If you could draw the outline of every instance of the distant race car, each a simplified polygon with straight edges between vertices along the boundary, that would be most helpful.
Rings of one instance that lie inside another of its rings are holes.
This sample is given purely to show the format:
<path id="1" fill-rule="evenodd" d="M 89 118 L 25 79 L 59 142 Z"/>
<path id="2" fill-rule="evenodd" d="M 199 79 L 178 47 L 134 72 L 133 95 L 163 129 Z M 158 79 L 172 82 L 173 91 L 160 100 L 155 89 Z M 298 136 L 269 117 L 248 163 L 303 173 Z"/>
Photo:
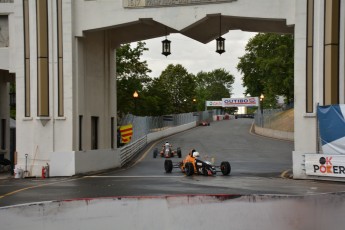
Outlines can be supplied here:
<path id="1" fill-rule="evenodd" d="M 179 146 L 176 150 L 172 149 L 172 145 L 170 145 L 167 141 L 162 147 L 162 148 L 159 152 L 158 148 L 155 148 L 153 152 L 153 158 L 156 158 L 158 154 L 162 157 L 168 158 L 173 157 L 177 155 L 180 159 L 182 155 L 181 149 Z"/>
<path id="2" fill-rule="evenodd" d="M 201 121 L 199 124 L 199 126 L 210 126 L 210 122 L 206 121 Z"/>
<path id="3" fill-rule="evenodd" d="M 174 168 L 178 168 L 188 176 L 190 176 L 194 174 L 200 175 L 211 176 L 215 176 L 218 172 L 222 172 L 223 175 L 229 175 L 231 171 L 231 166 L 229 162 L 228 161 L 224 161 L 218 166 L 213 165 L 211 162 L 204 160 L 199 159 L 196 157 L 189 157 L 187 156 L 184 160 L 180 162 L 174 163 L 170 160 L 165 160 L 164 164 L 165 172 L 167 173 L 171 173 L 173 169 Z"/>

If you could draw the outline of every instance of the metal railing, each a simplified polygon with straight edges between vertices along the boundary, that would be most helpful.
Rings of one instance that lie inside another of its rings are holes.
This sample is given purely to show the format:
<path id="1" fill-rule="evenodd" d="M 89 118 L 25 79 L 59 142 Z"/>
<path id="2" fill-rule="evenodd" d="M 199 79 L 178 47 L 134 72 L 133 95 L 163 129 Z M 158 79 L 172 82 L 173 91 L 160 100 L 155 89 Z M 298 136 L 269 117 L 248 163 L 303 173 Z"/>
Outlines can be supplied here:
<path id="1" fill-rule="evenodd" d="M 211 121 L 212 117 L 215 112 L 212 110 L 208 111 L 204 111 L 191 113 L 176 114 L 160 116 L 153 117 L 153 116 L 142 117 L 131 115 L 133 114 L 128 114 L 124 117 L 118 122 L 118 126 L 126 125 L 131 123 L 133 127 L 133 133 L 131 141 L 135 141 L 141 138 L 149 133 L 159 131 L 167 128 L 172 127 L 183 125 L 189 123 L 203 120 L 207 120 Z"/>
<path id="2" fill-rule="evenodd" d="M 272 121 L 275 115 L 278 113 L 283 111 L 283 109 L 263 109 L 262 112 L 259 108 L 254 115 L 255 121 L 255 125 L 260 127 L 267 128 L 271 128 Z"/>
<path id="3" fill-rule="evenodd" d="M 125 165 L 133 160 L 138 154 L 142 149 L 144 149 L 147 144 L 147 137 L 145 136 L 133 142 L 126 145 L 122 148 L 121 147 L 120 155 L 120 159 L 121 167 L 125 166 Z"/>
<path id="4" fill-rule="evenodd" d="M 213 119 L 214 111 L 205 111 L 193 113 L 188 113 L 168 115 L 163 116 L 159 117 L 140 117 L 129 114 L 124 117 L 119 123 L 119 125 L 123 125 L 132 124 L 133 128 L 133 132 L 131 142 L 125 145 L 120 148 L 120 159 L 121 167 L 125 166 L 135 158 L 144 149 L 147 144 L 147 134 L 169 128 L 179 126 L 190 123 L 204 120 L 208 120 L 210 123 Z"/>

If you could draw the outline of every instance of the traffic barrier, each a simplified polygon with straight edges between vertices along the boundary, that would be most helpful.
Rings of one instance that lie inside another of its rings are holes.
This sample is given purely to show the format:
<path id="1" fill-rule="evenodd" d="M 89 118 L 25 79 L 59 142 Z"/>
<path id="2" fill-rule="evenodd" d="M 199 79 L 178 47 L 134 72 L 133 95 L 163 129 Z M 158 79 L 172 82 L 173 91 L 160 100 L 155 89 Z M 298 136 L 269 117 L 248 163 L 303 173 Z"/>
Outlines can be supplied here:
<path id="1" fill-rule="evenodd" d="M 23 176 L 24 172 L 23 169 L 19 168 L 15 168 L 14 171 L 14 178 L 19 179 L 19 178 L 23 178 L 24 174 Z"/>

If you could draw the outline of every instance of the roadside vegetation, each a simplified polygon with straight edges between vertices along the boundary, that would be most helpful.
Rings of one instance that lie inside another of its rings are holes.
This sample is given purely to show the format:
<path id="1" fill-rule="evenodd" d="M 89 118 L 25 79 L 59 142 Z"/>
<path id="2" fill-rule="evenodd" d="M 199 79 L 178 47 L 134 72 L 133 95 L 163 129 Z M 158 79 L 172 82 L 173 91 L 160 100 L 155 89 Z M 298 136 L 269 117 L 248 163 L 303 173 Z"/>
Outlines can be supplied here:
<path id="1" fill-rule="evenodd" d="M 166 67 L 158 77 L 154 78 L 149 77 L 150 70 L 146 61 L 140 60 L 143 53 L 148 50 L 145 46 L 145 42 L 138 42 L 135 44 L 123 44 L 116 50 L 117 94 L 118 116 L 130 113 L 140 116 L 159 116 L 169 114 L 184 113 L 205 110 L 205 101 L 210 100 L 215 101 L 232 96 L 232 86 L 234 82 L 234 76 L 224 69 L 218 69 L 208 72 L 201 71 L 195 75 L 188 72 L 188 70 L 180 64 L 175 65 L 171 64 Z M 242 74 L 243 86 L 246 88 L 245 95 L 259 97 L 263 94 L 264 98 L 263 108 L 277 108 L 282 105 L 277 103 L 278 96 L 284 96 L 286 105 L 292 103 L 294 90 L 293 84 L 294 76 L 294 46 L 293 35 L 284 35 L 265 33 L 259 33 L 250 40 L 246 46 L 244 55 L 239 58 L 239 62 L 237 68 Z M 237 112 L 237 108 L 227 108 L 225 111 L 231 114 Z M 134 92 L 139 93 L 137 98 L 132 97 Z M 251 108 L 247 111 L 253 112 L 258 108 Z"/>
<path id="2" fill-rule="evenodd" d="M 151 71 L 148 66 L 146 61 L 140 60 L 140 57 L 147 49 L 144 42 L 138 42 L 135 47 L 128 44 L 124 44 L 117 49 L 117 56 L 116 60 L 117 72 L 117 99 L 119 116 L 129 113 L 134 113 L 139 116 L 159 116 L 169 114 L 185 113 L 190 112 L 205 110 L 205 100 L 212 100 L 216 101 L 232 96 L 232 87 L 228 87 L 234 83 L 234 76 L 224 69 L 216 69 L 207 73 L 202 71 L 195 75 L 190 73 L 180 64 L 173 65 L 173 64 L 168 65 L 162 72 L 159 77 L 151 79 L 148 75 Z M 238 108 L 229 108 L 226 112 L 234 113 Z M 138 98 L 132 98 L 135 91 L 139 94 Z M 136 104 L 140 104 L 139 108 Z"/>
<path id="3" fill-rule="evenodd" d="M 285 35 L 266 33 L 260 33 L 251 38 L 245 48 L 245 55 L 239 58 L 239 62 L 236 68 L 243 74 L 242 81 L 243 79 L 242 85 L 246 88 L 245 95 L 256 96 L 264 95 L 265 104 L 263 102 L 263 108 L 276 108 L 280 107 L 277 103 L 278 96 L 283 96 L 285 99 L 285 104 L 290 104 L 293 102 L 294 94 L 294 40 L 293 35 Z"/>
<path id="4" fill-rule="evenodd" d="M 294 109 L 288 109 L 290 110 L 283 111 L 278 113 L 271 117 L 270 122 L 270 129 L 278 130 L 283 131 L 290 132 L 294 132 Z"/>

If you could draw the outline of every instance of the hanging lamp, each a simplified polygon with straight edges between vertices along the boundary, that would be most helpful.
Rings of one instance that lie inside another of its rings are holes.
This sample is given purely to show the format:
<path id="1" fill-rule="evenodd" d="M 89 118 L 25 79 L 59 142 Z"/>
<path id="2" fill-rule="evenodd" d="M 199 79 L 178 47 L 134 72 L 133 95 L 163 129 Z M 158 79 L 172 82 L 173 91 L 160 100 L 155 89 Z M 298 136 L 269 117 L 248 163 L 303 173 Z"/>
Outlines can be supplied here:
<path id="1" fill-rule="evenodd" d="M 162 54 L 166 56 L 166 57 L 171 54 L 170 49 L 171 45 L 171 41 L 167 39 L 167 27 L 165 27 L 166 31 L 166 39 L 162 41 Z"/>
<path id="2" fill-rule="evenodd" d="M 220 55 L 225 52 L 225 39 L 221 37 L 221 16 L 220 14 L 220 18 L 219 22 L 220 20 L 219 36 L 216 40 L 216 52 L 220 54 Z"/>

